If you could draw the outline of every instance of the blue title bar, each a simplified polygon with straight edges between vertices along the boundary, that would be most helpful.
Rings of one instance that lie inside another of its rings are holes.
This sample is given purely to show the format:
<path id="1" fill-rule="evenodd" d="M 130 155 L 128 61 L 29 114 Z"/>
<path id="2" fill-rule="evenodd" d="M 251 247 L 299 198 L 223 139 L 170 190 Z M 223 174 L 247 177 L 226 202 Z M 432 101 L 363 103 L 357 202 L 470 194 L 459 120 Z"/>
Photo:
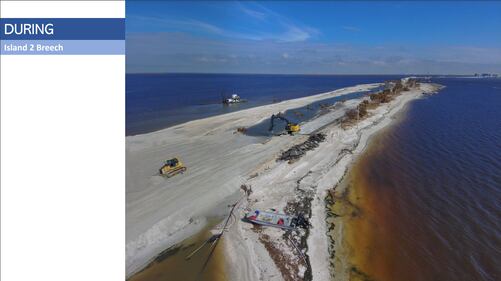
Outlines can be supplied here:
<path id="1" fill-rule="evenodd" d="M 0 40 L 125 40 L 125 18 L 56 18 L 52 19 L 38 18 L 4 18 L 0 20 Z"/>

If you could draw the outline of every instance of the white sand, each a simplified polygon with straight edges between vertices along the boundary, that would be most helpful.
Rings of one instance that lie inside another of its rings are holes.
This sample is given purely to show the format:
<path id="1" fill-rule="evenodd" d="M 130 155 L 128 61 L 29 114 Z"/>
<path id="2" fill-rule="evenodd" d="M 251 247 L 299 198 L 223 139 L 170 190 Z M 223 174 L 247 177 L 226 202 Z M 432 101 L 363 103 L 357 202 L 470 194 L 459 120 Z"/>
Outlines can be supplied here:
<path id="1" fill-rule="evenodd" d="M 434 86 L 422 83 L 420 88 L 403 93 L 390 103 L 382 105 L 374 110 L 370 111 L 370 117 L 360 122 L 352 128 L 345 130 L 338 125 L 327 126 L 323 131 L 327 134 L 326 141 L 293 164 L 271 161 L 267 163 L 266 168 L 259 171 L 259 176 L 245 181 L 245 185 L 252 185 L 253 192 L 247 201 L 239 206 L 240 216 L 242 216 L 245 208 L 256 208 L 261 209 L 274 208 L 281 211 L 288 201 L 294 200 L 298 189 L 313 193 L 312 212 L 310 234 L 307 241 L 308 245 L 308 254 L 312 268 L 313 280 L 331 280 L 331 273 L 329 269 L 329 241 L 326 234 L 327 230 L 325 208 L 325 198 L 327 190 L 335 186 L 342 177 L 351 161 L 364 150 L 370 136 L 390 124 L 396 113 L 400 111 L 410 101 L 421 97 L 422 93 L 437 90 Z M 224 241 L 228 259 L 230 280 L 283 280 L 282 276 L 270 258 L 263 244 L 258 241 L 258 234 L 251 229 L 251 225 L 243 223 L 235 223 L 231 228 Z M 282 235 L 283 231 L 273 228 L 265 228 L 261 231 L 273 239 L 286 257 L 301 264 L 297 253 L 283 241 Z M 341 153 L 347 149 L 353 153 Z M 293 280 L 302 280 L 297 275 Z M 274 160 L 277 155 L 269 155 Z M 360 101 L 352 101 L 356 104 Z"/>
<path id="2" fill-rule="evenodd" d="M 275 162 L 277 155 L 294 144 L 304 141 L 308 136 L 303 135 L 275 137 L 261 144 L 261 140 L 234 132 L 239 127 L 248 127 L 268 118 L 274 113 L 303 106 L 316 101 L 372 88 L 380 84 L 368 84 L 338 90 L 327 93 L 249 109 L 190 122 L 149 134 L 127 137 L 127 155 L 126 250 L 127 277 L 137 272 L 159 253 L 170 246 L 179 242 L 203 228 L 208 217 L 229 211 L 228 204 L 235 202 L 240 195 L 239 189 L 242 184 L 251 185 L 253 192 L 248 201 L 244 200 L 237 210 L 237 217 L 242 216 L 246 207 L 283 209 L 287 201 L 294 200 L 297 187 L 314 193 L 311 222 L 313 226 L 308 239 L 309 254 L 314 280 L 330 280 L 328 245 L 325 220 L 324 201 L 326 190 L 333 187 L 342 176 L 355 155 L 339 156 L 343 149 L 354 149 L 355 154 L 363 150 L 369 136 L 389 123 L 393 115 L 401 109 L 407 102 L 420 96 L 422 92 L 433 90 L 429 84 L 422 84 L 421 89 L 404 93 L 395 100 L 374 110 L 370 117 L 349 130 L 343 130 L 337 125 L 327 125 L 344 114 L 345 109 L 356 106 L 360 100 L 347 101 L 339 108 L 302 125 L 302 133 L 310 133 L 322 127 L 328 138 L 316 149 L 307 153 L 301 160 L 291 165 L 284 162 Z M 231 280 L 282 280 L 282 276 L 250 225 L 239 221 L 234 223 L 223 239 L 229 265 L 229 276 Z M 189 168 L 184 174 L 167 179 L 155 175 L 164 160 L 176 156 Z M 263 229 L 264 233 L 279 244 L 291 259 L 300 259 L 281 239 L 282 231 L 275 229 Z M 256 172 L 258 177 L 251 178 Z"/>
<path id="3" fill-rule="evenodd" d="M 269 164 L 276 166 L 274 160 L 279 151 L 289 147 L 291 143 L 304 141 L 307 137 L 303 135 L 275 137 L 265 143 L 260 143 L 259 139 L 235 133 L 236 128 L 252 126 L 278 112 L 307 105 L 315 101 L 369 89 L 379 86 L 379 84 L 366 84 L 317 95 L 249 109 L 190 122 L 152 133 L 126 138 L 126 224 L 126 255 L 127 277 L 139 270 L 161 251 L 202 229 L 206 222 L 206 218 L 228 210 L 227 205 L 237 197 L 241 184 L 247 183 L 250 176 Z M 262 248 L 251 249 L 256 243 L 251 238 L 242 244 L 234 247 L 240 247 L 246 258 L 238 260 L 245 264 L 237 274 L 244 280 L 257 280 L 255 276 L 264 274 L 254 264 L 273 264 Z M 313 168 L 313 164 L 326 165 L 333 156 L 325 153 L 322 155 L 312 154 L 294 165 L 296 172 L 290 172 L 290 166 L 278 165 L 267 178 L 271 182 L 288 181 L 307 170 Z M 167 179 L 156 175 L 163 161 L 174 156 L 179 157 L 189 169 L 183 174 Z M 347 106 L 303 125 L 303 132 L 309 133 L 327 124 L 342 114 L 346 107 L 355 103 L 346 102 Z M 262 188 L 256 188 L 257 194 L 267 197 L 269 192 L 266 188 L 264 177 L 259 176 L 256 180 L 256 187 L 263 181 Z M 265 280 L 281 279 L 272 265 Z M 283 194 L 282 189 L 277 189 L 278 194 Z M 236 236 L 245 236 L 231 233 Z"/>

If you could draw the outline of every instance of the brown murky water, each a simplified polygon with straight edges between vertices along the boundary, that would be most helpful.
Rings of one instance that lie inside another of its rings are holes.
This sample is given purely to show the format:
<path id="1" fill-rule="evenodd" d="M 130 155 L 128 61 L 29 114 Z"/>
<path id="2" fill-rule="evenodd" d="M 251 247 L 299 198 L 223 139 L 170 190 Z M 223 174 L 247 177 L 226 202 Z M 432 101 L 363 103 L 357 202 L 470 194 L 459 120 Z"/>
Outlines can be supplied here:
<path id="1" fill-rule="evenodd" d="M 350 172 L 344 183 L 347 187 L 344 202 L 338 202 L 343 204 L 344 244 L 347 249 L 349 268 L 349 280 L 408 280 L 409 275 L 413 273 L 412 265 L 402 265 L 398 248 L 402 247 L 401 241 L 395 240 L 394 231 L 399 227 L 406 227 L 399 224 L 398 214 L 395 213 L 388 207 L 392 205 L 391 196 L 384 195 L 373 190 L 378 189 L 377 177 L 384 175 L 380 173 L 370 173 L 367 167 L 372 164 L 373 158 L 382 152 L 383 147 L 380 143 L 384 136 L 379 136 L 356 164 Z"/>
<path id="2" fill-rule="evenodd" d="M 343 222 L 343 248 L 337 254 L 345 253 L 349 262 L 343 266 L 349 280 L 407 281 L 462 280 L 483 280 L 488 281 L 501 280 L 501 121 L 499 107 L 501 96 L 496 87 L 501 81 L 475 81 L 444 79 L 439 83 L 447 85 L 438 95 L 413 103 L 402 121 L 374 138 L 368 150 L 359 158 L 340 186 L 347 185 L 348 194 L 339 194 L 333 209 Z"/>
<path id="3" fill-rule="evenodd" d="M 222 281 L 227 280 L 224 266 L 223 245 L 224 241 L 222 239 L 215 249 L 203 272 L 201 272 L 210 252 L 210 248 L 209 243 L 205 246 L 188 260 L 186 260 L 186 257 L 205 242 L 212 234 L 209 226 L 199 233 L 187 239 L 180 244 L 173 247 L 165 251 L 160 255 L 147 268 L 128 279 L 130 281 L 210 281 Z"/>

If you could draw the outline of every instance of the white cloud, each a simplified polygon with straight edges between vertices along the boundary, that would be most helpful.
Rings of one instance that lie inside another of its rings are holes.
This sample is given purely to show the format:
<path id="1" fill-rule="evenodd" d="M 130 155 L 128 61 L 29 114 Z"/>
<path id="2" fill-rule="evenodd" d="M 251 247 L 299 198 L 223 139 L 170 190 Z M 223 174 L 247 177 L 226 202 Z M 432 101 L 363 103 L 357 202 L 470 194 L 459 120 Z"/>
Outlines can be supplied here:
<path id="1" fill-rule="evenodd" d="M 366 74 L 411 73 L 448 73 L 463 74 L 479 72 L 501 72 L 501 48 L 487 48 L 471 46 L 429 46 L 418 48 L 396 45 L 355 45 L 301 41 L 288 42 L 272 40 L 254 40 L 227 38 L 210 38 L 177 32 L 178 33 L 131 33 L 127 34 L 127 72 L 167 72 L 260 73 L 330 73 L 347 74 L 362 73 Z"/>
<path id="2" fill-rule="evenodd" d="M 165 26 L 166 31 L 172 30 L 174 27 L 183 31 L 201 31 L 207 33 L 219 35 L 224 37 L 245 39 L 254 40 L 260 40 L 261 38 L 255 35 L 244 33 L 236 32 L 226 29 L 220 27 L 203 21 L 191 19 L 167 19 L 155 17 L 132 16 L 128 18 L 133 20 L 137 20 L 144 24 L 147 23 L 151 24 L 155 24 Z"/>
<path id="3" fill-rule="evenodd" d="M 128 17 L 129 24 L 151 25 L 166 32 L 172 31 L 189 32 L 194 33 L 199 32 L 230 38 L 245 39 L 258 41 L 263 40 L 270 40 L 286 42 L 294 42 L 305 41 L 320 34 L 320 31 L 312 27 L 297 22 L 262 5 L 257 3 L 240 3 L 236 2 L 236 9 L 242 12 L 243 14 L 259 20 L 249 24 L 253 28 L 248 28 L 248 32 L 237 31 L 231 28 L 231 25 L 225 26 L 216 25 L 216 24 L 198 19 L 184 18 L 168 18 L 132 15 Z M 272 32 L 268 30 L 277 30 Z"/>
<path id="4" fill-rule="evenodd" d="M 263 20 L 266 19 L 267 15 L 265 12 L 263 12 L 248 8 L 241 4 L 239 4 L 239 7 L 242 12 L 249 16 L 259 20 Z"/>
<path id="5" fill-rule="evenodd" d="M 248 15 L 262 20 L 267 19 L 267 27 L 270 25 L 275 25 L 281 27 L 283 31 L 271 34 L 269 33 L 261 33 L 261 39 L 267 39 L 288 42 L 305 41 L 321 33 L 317 29 L 295 22 L 287 17 L 272 10 L 258 3 L 253 3 L 253 10 L 240 2 L 239 6 L 242 11 Z"/>
<path id="6" fill-rule="evenodd" d="M 285 24 L 286 28 L 287 26 L 287 31 L 278 37 L 279 41 L 292 42 L 301 41 L 305 41 L 313 36 L 318 33 L 315 29 L 307 28 L 301 28 L 297 26 L 288 24 Z"/>

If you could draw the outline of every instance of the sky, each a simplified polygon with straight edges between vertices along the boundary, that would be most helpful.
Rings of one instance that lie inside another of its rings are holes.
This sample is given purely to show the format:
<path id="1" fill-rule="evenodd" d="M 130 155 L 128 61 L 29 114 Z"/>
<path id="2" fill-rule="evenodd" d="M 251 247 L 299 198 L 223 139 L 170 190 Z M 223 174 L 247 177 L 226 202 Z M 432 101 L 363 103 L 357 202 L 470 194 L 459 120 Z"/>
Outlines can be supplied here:
<path id="1" fill-rule="evenodd" d="M 126 1 L 126 31 L 127 73 L 245 73 L 268 74 L 470 74 L 478 72 L 501 73 L 501 1 L 445 1 L 441 2 L 427 1 L 356 1 L 352 2 L 334 1 L 303 2 L 299 1 L 192 1 Z"/>

